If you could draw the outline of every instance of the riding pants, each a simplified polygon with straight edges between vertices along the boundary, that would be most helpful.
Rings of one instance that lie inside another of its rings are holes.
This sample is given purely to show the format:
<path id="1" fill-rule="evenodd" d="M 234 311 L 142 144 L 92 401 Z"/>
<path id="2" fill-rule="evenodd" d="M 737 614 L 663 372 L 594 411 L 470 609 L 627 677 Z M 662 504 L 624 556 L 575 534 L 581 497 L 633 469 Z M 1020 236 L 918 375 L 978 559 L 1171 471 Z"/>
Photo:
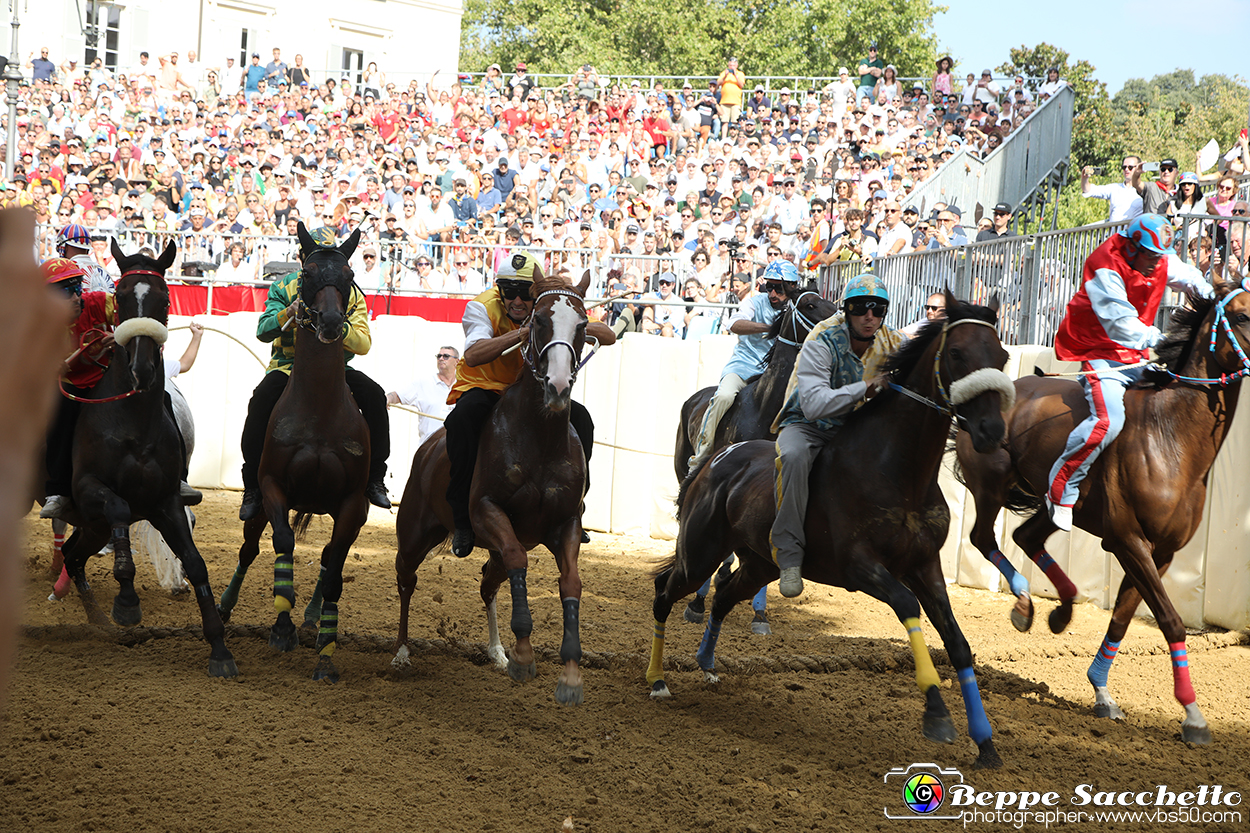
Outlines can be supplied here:
<path id="1" fill-rule="evenodd" d="M 694 451 L 694 463 L 691 468 L 697 467 L 710 452 L 715 442 L 715 437 L 719 424 L 725 413 L 733 404 L 738 394 L 746 385 L 745 380 L 733 373 L 726 373 L 722 378 L 711 400 L 706 408 Z"/>
<path id="2" fill-rule="evenodd" d="M 502 394 L 497 391 L 474 388 L 463 393 L 445 420 L 446 443 L 450 466 L 450 475 L 446 498 L 452 510 L 455 527 L 463 529 L 472 528 L 469 507 L 470 492 L 482 430 Z M 585 489 L 590 490 L 589 462 L 593 448 L 593 422 L 585 406 L 571 399 L 569 420 L 581 443 L 587 465 Z"/>
<path id="3" fill-rule="evenodd" d="M 1106 360 L 1094 360 L 1081 363 L 1081 371 L 1098 371 L 1098 373 L 1079 377 L 1091 412 L 1070 434 L 1063 452 L 1051 469 L 1048 497 L 1051 503 L 1063 506 L 1072 506 L 1079 497 L 1079 488 L 1090 467 L 1100 454 L 1120 433 L 1125 421 L 1124 398 L 1126 389 L 1140 378 L 1143 368 L 1122 369 L 1123 363 Z"/>
<path id="4" fill-rule="evenodd" d="M 241 439 L 243 462 L 241 470 L 244 489 L 259 488 L 259 466 L 272 410 L 289 382 L 289 374 L 279 371 L 270 371 L 255 388 L 249 404 Z M 390 452 L 389 417 L 386 406 L 385 393 L 379 385 L 365 374 L 349 366 L 346 370 L 346 383 L 369 429 L 371 454 L 368 481 L 372 483 L 384 477 Z"/>
<path id="5" fill-rule="evenodd" d="M 773 561 L 781 568 L 802 566 L 806 543 L 804 526 L 809 494 L 809 479 L 812 466 L 818 454 L 836 435 L 838 428 L 825 430 L 808 423 L 795 423 L 782 428 L 776 443 L 778 457 L 776 463 L 775 496 L 777 511 L 770 535 Z"/>

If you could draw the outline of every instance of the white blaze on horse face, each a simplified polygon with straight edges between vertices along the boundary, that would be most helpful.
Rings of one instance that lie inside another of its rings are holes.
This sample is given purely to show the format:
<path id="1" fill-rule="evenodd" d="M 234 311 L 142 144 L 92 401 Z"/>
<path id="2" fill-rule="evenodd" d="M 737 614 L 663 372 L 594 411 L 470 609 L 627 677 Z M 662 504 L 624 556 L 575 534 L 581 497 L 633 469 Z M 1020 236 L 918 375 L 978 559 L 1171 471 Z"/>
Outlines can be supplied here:
<path id="1" fill-rule="evenodd" d="M 574 351 L 555 347 L 547 352 L 547 381 L 558 394 L 563 394 L 573 383 Z M 582 317 L 577 313 L 569 299 L 565 297 L 558 297 L 552 307 L 551 315 L 552 331 L 552 341 L 573 344 L 577 327 Z"/>
<path id="2" fill-rule="evenodd" d="M 136 317 L 144 317 L 144 300 L 150 289 L 150 285 L 146 282 L 137 282 L 134 287 L 134 291 L 137 307 Z"/>

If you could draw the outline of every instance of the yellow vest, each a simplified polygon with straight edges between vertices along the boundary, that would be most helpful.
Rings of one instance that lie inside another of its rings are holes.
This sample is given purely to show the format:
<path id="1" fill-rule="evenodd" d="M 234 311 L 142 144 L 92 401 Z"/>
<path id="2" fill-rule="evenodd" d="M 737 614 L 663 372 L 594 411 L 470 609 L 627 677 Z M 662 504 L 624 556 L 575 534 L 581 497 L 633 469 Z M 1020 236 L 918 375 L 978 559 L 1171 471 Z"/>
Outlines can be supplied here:
<path id="1" fill-rule="evenodd" d="M 515 382 L 524 368 L 522 352 L 518 349 L 489 363 L 473 367 L 469 366 L 463 357 L 458 362 L 456 370 L 456 381 L 447 398 L 447 404 L 454 404 L 462 394 L 471 389 L 483 389 L 501 392 Z M 497 288 L 492 288 L 473 299 L 484 306 L 492 325 L 493 336 L 497 337 L 521 328 L 507 316 L 504 302 Z"/>

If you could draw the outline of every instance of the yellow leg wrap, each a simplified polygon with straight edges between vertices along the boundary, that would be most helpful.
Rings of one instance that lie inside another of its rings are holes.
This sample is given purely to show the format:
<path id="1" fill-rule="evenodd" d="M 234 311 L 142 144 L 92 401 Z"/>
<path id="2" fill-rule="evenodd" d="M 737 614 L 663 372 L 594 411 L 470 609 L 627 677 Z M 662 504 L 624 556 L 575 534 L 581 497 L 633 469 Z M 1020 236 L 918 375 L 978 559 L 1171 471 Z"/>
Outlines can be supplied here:
<path id="1" fill-rule="evenodd" d="M 335 640 L 326 645 L 319 651 L 319 655 L 328 658 L 332 657 L 337 644 Z"/>
<path id="2" fill-rule="evenodd" d="M 274 596 L 274 604 L 275 610 L 278 614 L 292 611 L 292 603 L 286 598 L 282 596 Z"/>
<path id="3" fill-rule="evenodd" d="M 939 683 L 939 678 L 924 640 L 919 620 L 915 617 L 906 619 L 903 623 L 907 630 L 916 668 L 916 681 L 922 693 Z"/>
<path id="4" fill-rule="evenodd" d="M 653 684 L 664 677 L 663 668 L 663 659 L 665 632 L 665 624 L 657 621 L 654 624 L 653 640 L 650 663 L 647 670 L 646 677 L 648 684 Z"/>

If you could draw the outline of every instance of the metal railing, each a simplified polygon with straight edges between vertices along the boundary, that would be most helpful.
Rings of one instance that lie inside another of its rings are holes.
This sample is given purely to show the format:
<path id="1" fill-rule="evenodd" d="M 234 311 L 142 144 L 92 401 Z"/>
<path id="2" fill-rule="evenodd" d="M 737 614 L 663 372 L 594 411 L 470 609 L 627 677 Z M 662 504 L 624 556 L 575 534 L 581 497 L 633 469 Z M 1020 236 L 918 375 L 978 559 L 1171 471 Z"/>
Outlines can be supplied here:
<path id="1" fill-rule="evenodd" d="M 904 201 L 905 205 L 914 206 L 924 215 L 938 202 L 956 205 L 968 216 L 980 205 L 978 216 L 989 213 L 993 205 L 1002 201 L 1016 207 L 1035 190 L 1060 163 L 1065 163 L 1070 153 L 1075 92 L 1070 86 L 1065 86 L 1028 116 L 1020 127 L 1010 133 L 999 147 L 982 159 L 966 146 L 955 153 L 928 178 L 916 186 Z"/>

